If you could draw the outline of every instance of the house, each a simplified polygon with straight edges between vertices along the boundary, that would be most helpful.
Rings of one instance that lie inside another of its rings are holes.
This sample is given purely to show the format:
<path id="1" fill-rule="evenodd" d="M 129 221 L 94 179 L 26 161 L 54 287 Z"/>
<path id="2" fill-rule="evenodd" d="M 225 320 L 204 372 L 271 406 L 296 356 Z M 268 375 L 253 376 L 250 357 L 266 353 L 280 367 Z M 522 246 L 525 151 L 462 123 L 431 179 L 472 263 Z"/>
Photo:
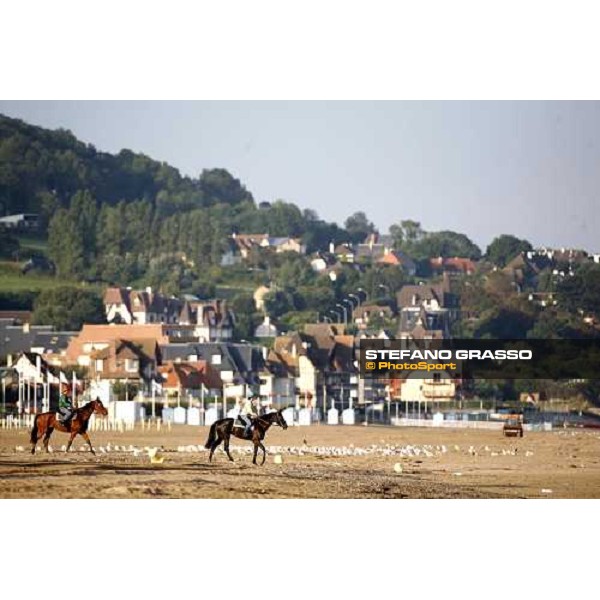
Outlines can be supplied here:
<path id="1" fill-rule="evenodd" d="M 449 272 L 456 273 L 460 273 L 470 275 L 474 273 L 476 269 L 476 263 L 470 259 L 456 257 L 450 258 L 438 257 L 436 258 L 431 258 L 429 262 L 431 270 L 435 273 Z"/>
<path id="2" fill-rule="evenodd" d="M 254 336 L 256 338 L 273 338 L 278 335 L 278 331 L 276 325 L 272 324 L 269 317 L 265 315 L 263 322 L 255 329 Z"/>
<path id="3" fill-rule="evenodd" d="M 450 374 L 446 372 L 435 373 L 433 377 L 424 379 L 422 374 L 418 373 L 414 373 L 403 377 L 390 379 L 388 383 L 389 387 L 389 398 L 395 400 L 412 404 L 414 410 L 415 404 L 422 406 L 422 410 L 426 411 L 430 409 L 434 410 L 439 404 L 449 402 L 455 399 L 459 380 L 452 378 Z"/>
<path id="4" fill-rule="evenodd" d="M 217 371 L 209 364 L 205 361 L 201 360 L 192 362 L 183 362 L 167 361 L 158 368 L 161 381 L 162 379 L 161 387 L 163 391 L 170 395 L 176 395 L 180 397 L 185 395 L 198 396 L 206 392 L 211 395 L 217 395 L 223 389 L 223 383 Z"/>
<path id="5" fill-rule="evenodd" d="M 132 290 L 128 288 L 107 288 L 104 297 L 104 304 L 108 323 L 117 322 L 131 324 L 164 323 L 177 323 L 179 314 L 183 303 L 176 298 L 170 298 L 158 293 L 154 293 L 150 286 L 143 290 Z"/>
<path id="6" fill-rule="evenodd" d="M 138 324 L 157 323 L 177 323 L 183 302 L 174 297 L 167 297 L 159 293 L 154 293 L 150 286 L 143 290 L 133 290 L 129 288 L 108 287 L 104 295 L 104 303 L 107 322 L 112 323 Z"/>
<path id="7" fill-rule="evenodd" d="M 234 313 L 229 309 L 226 300 L 214 299 L 214 300 L 185 302 L 178 317 L 178 322 L 182 325 L 193 326 L 192 335 L 200 341 L 208 342 L 211 341 L 225 341 L 230 340 L 233 336 L 235 321 Z"/>
<path id="8" fill-rule="evenodd" d="M 40 354 L 32 352 L 22 352 L 12 366 L 22 380 L 35 382 L 37 384 L 49 383 L 55 385 L 66 382 L 65 374 L 61 375 L 60 369 L 49 364 Z"/>
<path id="9" fill-rule="evenodd" d="M 22 214 L 17 214 L 0 217 L 0 228 L 24 231 L 36 230 L 39 226 L 39 215 L 31 213 L 20 213 Z"/>
<path id="10" fill-rule="evenodd" d="M 361 330 L 366 329 L 371 321 L 376 320 L 374 321 L 386 319 L 386 320 L 393 319 L 395 315 L 391 307 L 372 304 L 363 304 L 356 307 L 352 313 L 353 321 Z"/>
<path id="11" fill-rule="evenodd" d="M 59 394 L 59 386 L 72 381 L 57 368 L 51 365 L 39 354 L 31 352 L 22 352 L 11 367 L 12 372 L 17 374 L 16 386 L 14 378 L 9 379 L 9 384 L 13 389 L 12 396 L 16 402 L 17 409 L 19 413 L 25 412 L 34 413 L 49 411 L 55 409 Z"/>
<path id="12" fill-rule="evenodd" d="M 345 263 L 354 263 L 356 258 L 356 254 L 354 250 L 350 244 L 339 244 L 334 247 L 334 245 L 330 243 L 330 253 L 334 255 L 340 262 Z"/>
<path id="13" fill-rule="evenodd" d="M 105 348 L 113 341 L 118 340 L 124 341 L 141 340 L 148 340 L 158 347 L 169 343 L 169 338 L 165 330 L 165 326 L 158 324 L 134 325 L 98 325 L 84 324 L 81 331 L 71 339 L 65 353 L 65 359 L 71 364 L 78 364 L 84 366 L 90 366 L 91 362 L 90 356 L 93 351 Z"/>
<path id="14" fill-rule="evenodd" d="M 299 238 L 279 237 L 269 237 L 262 241 L 261 247 L 272 248 L 278 253 L 287 252 L 295 252 L 301 254 L 306 254 L 306 247 Z"/>
<path id="15" fill-rule="evenodd" d="M 402 268 L 405 273 L 410 276 L 414 276 L 416 272 L 416 263 L 406 254 L 398 250 L 386 250 L 382 256 L 378 258 L 375 262 L 382 265 L 393 265 Z"/>
<path id="16" fill-rule="evenodd" d="M 239 247 L 235 242 L 233 238 L 229 237 L 231 238 L 227 238 L 224 250 L 220 262 L 220 266 L 225 267 L 237 265 L 241 263 L 243 258 Z"/>
<path id="17" fill-rule="evenodd" d="M 41 355 L 52 364 L 58 366 L 65 364 L 66 352 L 70 341 L 79 334 L 79 332 L 45 331 L 37 331 L 31 343 L 31 352 L 37 353 Z"/>
<path id="18" fill-rule="evenodd" d="M 79 364 L 85 364 L 88 368 L 89 377 L 97 381 L 107 380 L 113 383 L 124 380 L 138 385 L 140 389 L 150 390 L 151 383 L 156 377 L 161 360 L 160 350 L 156 340 L 151 338 L 139 339 L 123 339 L 115 338 L 102 342 L 94 342 L 89 351 L 79 357 Z"/>
<path id="19" fill-rule="evenodd" d="M 321 273 L 325 271 L 329 267 L 335 264 L 336 260 L 334 256 L 330 254 L 326 253 L 315 253 L 310 260 L 310 264 L 313 271 L 317 273 Z"/>
<path id="20" fill-rule="evenodd" d="M 356 260 L 364 262 L 374 263 L 381 259 L 385 255 L 393 251 L 394 247 L 392 236 L 381 235 L 377 232 L 373 232 L 368 235 L 362 243 L 356 245 Z"/>
<path id="21" fill-rule="evenodd" d="M 216 341 L 232 339 L 234 326 L 234 315 L 228 308 L 226 302 L 218 299 L 205 301 L 190 299 L 181 300 L 154 292 L 149 287 L 142 291 L 132 290 L 128 288 L 107 288 L 103 299 L 108 323 L 141 324 L 161 323 L 167 326 L 176 325 L 170 329 L 173 337 L 189 337 L 204 341 Z"/>
<path id="22" fill-rule="evenodd" d="M 283 237 L 271 237 L 268 233 L 262 234 L 240 234 L 234 233 L 231 238 L 237 247 L 237 253 L 244 259 L 248 258 L 252 249 L 273 249 L 276 253 L 289 252 L 295 252 L 301 254 L 306 254 L 306 247 L 299 238 Z"/>
<path id="23" fill-rule="evenodd" d="M 7 320 L 11 321 L 11 324 L 21 326 L 26 323 L 31 323 L 32 319 L 33 313 L 32 311 L 22 310 L 0 310 L 0 322 Z"/>
<path id="24" fill-rule="evenodd" d="M 276 338 L 267 358 L 267 367 L 282 377 L 293 378 L 295 383 L 295 397 L 297 402 L 306 406 L 323 408 L 331 403 L 347 408 L 350 398 L 356 397 L 358 380 L 355 357 L 354 336 L 345 334 L 343 326 L 319 323 L 306 325 L 303 332 L 295 332 Z"/>
<path id="25" fill-rule="evenodd" d="M 268 234 L 241 234 L 233 233 L 231 238 L 237 247 L 237 251 L 243 259 L 247 259 L 249 256 L 252 249 L 263 247 L 263 242 L 268 239 Z"/>
<path id="26" fill-rule="evenodd" d="M 205 361 L 217 371 L 222 381 L 226 396 L 231 398 L 244 395 L 250 389 L 258 388 L 261 378 L 265 372 L 265 363 L 262 349 L 256 345 L 225 342 L 193 342 L 189 343 L 168 343 L 161 346 L 162 361 L 187 362 Z"/>
<path id="27" fill-rule="evenodd" d="M 24 352 L 30 352 L 37 334 L 42 332 L 51 333 L 55 329 L 51 326 L 32 325 L 28 322 L 21 323 L 19 318 L 9 318 L 0 319 L 0 360 L 5 361 L 10 366 L 17 356 Z"/>
<path id="28" fill-rule="evenodd" d="M 454 310 L 458 309 L 458 297 L 451 291 L 450 278 L 448 272 L 443 275 L 442 282 L 435 284 L 404 285 L 397 293 L 396 297 L 398 309 L 420 307 L 422 304 L 426 309 L 433 310 L 443 309 Z"/>
<path id="29" fill-rule="evenodd" d="M 397 304 L 400 316 L 397 337 L 401 339 L 443 339 L 449 337 L 452 323 L 459 317 L 459 306 L 458 297 L 451 292 L 449 275 L 445 272 L 441 283 L 431 285 L 404 285 L 397 294 Z"/>
<path id="30" fill-rule="evenodd" d="M 423 305 L 416 309 L 406 308 L 401 310 L 397 336 L 398 339 L 418 339 L 441 340 L 451 337 L 450 329 L 451 323 L 449 311 L 442 309 L 427 310 Z"/>
<path id="31" fill-rule="evenodd" d="M 277 385 L 279 389 L 286 389 L 289 395 L 289 400 L 295 403 L 298 397 L 303 398 L 307 404 L 317 395 L 318 370 L 308 353 L 308 344 L 300 333 L 293 333 L 277 337 L 274 342 L 273 347 L 269 352 L 267 358 L 267 367 L 278 381 Z"/>

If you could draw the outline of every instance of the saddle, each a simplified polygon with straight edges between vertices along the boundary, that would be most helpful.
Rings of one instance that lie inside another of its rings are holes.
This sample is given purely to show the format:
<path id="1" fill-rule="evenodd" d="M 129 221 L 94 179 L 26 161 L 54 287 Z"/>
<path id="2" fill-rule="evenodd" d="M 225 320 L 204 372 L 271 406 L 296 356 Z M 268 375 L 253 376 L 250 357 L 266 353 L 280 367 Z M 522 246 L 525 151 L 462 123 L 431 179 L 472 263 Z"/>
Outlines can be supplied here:
<path id="1" fill-rule="evenodd" d="M 55 415 L 56 420 L 63 426 L 67 426 L 71 424 L 75 416 L 76 416 L 75 413 L 71 414 L 72 415 L 67 418 L 65 418 L 63 414 L 59 412 L 56 412 Z"/>

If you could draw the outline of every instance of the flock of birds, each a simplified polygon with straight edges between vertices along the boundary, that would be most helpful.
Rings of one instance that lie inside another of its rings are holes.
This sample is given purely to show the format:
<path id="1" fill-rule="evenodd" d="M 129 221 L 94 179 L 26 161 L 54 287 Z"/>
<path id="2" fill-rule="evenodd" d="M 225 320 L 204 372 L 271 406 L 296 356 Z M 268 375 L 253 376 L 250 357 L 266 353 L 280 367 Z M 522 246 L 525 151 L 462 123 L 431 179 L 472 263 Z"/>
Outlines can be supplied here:
<path id="1" fill-rule="evenodd" d="M 511 448 L 493 449 L 486 445 L 482 447 L 469 446 L 423 445 L 407 444 L 403 445 L 379 444 L 372 444 L 368 446 L 356 446 L 352 444 L 345 446 L 310 446 L 306 442 L 301 446 L 267 446 L 267 454 L 278 456 L 288 455 L 293 456 L 349 457 L 354 456 L 391 456 L 429 458 L 443 455 L 449 452 L 465 453 L 471 456 L 488 455 L 493 457 L 498 456 L 517 456 L 518 448 Z M 109 444 L 96 447 L 96 451 L 103 455 L 115 453 L 125 453 L 130 454 L 134 457 L 146 456 L 154 463 L 159 464 L 164 461 L 165 452 L 171 452 L 162 447 L 139 447 L 132 445 Z M 176 453 L 201 453 L 208 452 L 203 445 L 177 445 Z M 246 445 L 230 445 L 230 451 L 239 454 L 247 455 L 253 453 L 254 447 Z M 89 447 L 82 445 L 78 450 L 82 452 L 89 452 Z M 23 446 L 15 446 L 15 452 L 22 452 L 26 450 Z M 532 451 L 524 451 L 523 455 L 527 457 L 534 456 Z M 66 451 L 66 445 L 62 445 L 61 451 Z M 276 464 L 281 464 L 282 460 L 275 460 Z M 53 448 L 49 445 L 49 451 L 54 452 Z"/>

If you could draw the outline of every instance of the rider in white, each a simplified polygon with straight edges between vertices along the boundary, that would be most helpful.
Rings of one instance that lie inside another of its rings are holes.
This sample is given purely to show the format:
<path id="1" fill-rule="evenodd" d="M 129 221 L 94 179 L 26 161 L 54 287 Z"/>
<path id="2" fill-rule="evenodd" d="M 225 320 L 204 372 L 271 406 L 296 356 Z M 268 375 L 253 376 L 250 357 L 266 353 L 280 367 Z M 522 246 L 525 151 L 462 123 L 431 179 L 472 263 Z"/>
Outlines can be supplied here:
<path id="1" fill-rule="evenodd" d="M 252 397 L 246 398 L 242 405 L 239 415 L 240 420 L 243 422 L 245 427 L 244 432 L 245 437 L 251 434 L 252 423 L 253 419 L 258 416 L 257 403 L 258 396 L 254 395 Z"/>

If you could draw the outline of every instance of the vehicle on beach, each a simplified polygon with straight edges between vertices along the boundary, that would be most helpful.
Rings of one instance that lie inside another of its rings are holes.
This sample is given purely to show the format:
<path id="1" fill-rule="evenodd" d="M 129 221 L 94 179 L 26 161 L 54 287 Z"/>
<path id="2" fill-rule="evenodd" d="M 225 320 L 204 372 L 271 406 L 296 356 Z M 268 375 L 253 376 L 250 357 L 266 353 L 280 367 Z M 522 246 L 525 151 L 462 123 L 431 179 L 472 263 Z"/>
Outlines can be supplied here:
<path id="1" fill-rule="evenodd" d="M 523 426 L 521 418 L 517 416 L 511 416 L 505 420 L 503 428 L 503 432 L 504 436 L 509 437 L 523 437 Z"/>

